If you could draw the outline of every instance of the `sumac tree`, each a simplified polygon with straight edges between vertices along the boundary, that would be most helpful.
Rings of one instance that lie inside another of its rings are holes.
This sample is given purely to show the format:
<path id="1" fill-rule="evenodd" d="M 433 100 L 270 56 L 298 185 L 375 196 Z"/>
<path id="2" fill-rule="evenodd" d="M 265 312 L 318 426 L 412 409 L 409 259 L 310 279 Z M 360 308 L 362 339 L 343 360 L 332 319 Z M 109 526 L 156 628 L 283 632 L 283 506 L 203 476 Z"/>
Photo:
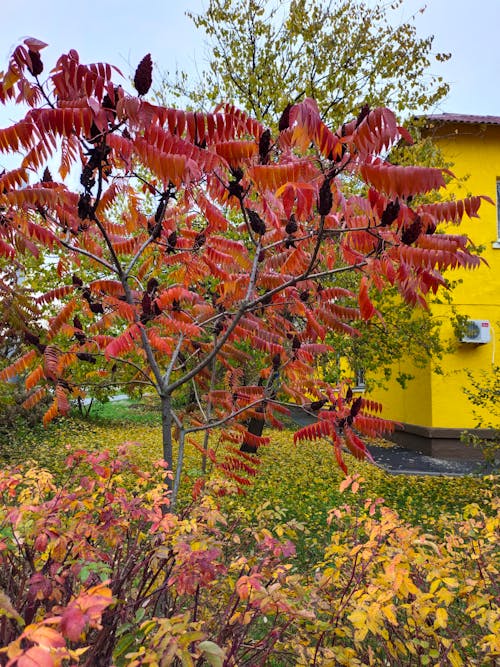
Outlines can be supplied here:
<path id="1" fill-rule="evenodd" d="M 164 458 L 172 463 L 174 438 L 178 443 L 173 499 L 178 492 L 186 436 L 224 424 L 222 437 L 229 442 L 223 461 L 205 444 L 204 453 L 243 486 L 258 462 L 255 450 L 267 441 L 258 429 L 245 426 L 253 419 L 277 424 L 283 399 L 307 405 L 320 417 L 317 423 L 298 432 L 296 438 L 330 437 L 340 466 L 344 445 L 358 458 L 368 454 L 359 434 L 375 435 L 391 427 L 380 415 L 380 406 L 315 377 L 314 358 L 332 351 L 323 341 L 329 329 L 357 336 L 352 321 L 379 317 L 369 293 L 393 285 L 408 304 L 425 306 L 426 295 L 444 285 L 442 270 L 479 265 L 465 236 L 434 234 L 437 223 L 476 215 L 481 198 L 419 206 L 417 196 L 445 186 L 441 169 L 396 166 L 383 157 L 395 142 L 412 140 L 387 108 L 363 109 L 359 116 L 332 130 L 323 122 L 312 98 L 285 109 L 276 134 L 229 104 L 209 113 L 186 112 L 149 103 L 144 98 L 151 82 L 151 58 L 144 58 L 133 77 L 138 97 L 125 91 L 126 82 L 116 68 L 100 63 L 83 66 L 75 50 L 61 56 L 42 84 L 42 42 L 29 38 L 14 51 L 0 83 L 0 101 L 29 106 L 24 119 L 0 131 L 0 151 L 19 155 L 19 165 L 0 177 L 0 254 L 18 262 L 41 246 L 57 258 L 58 287 L 33 297 L 46 320 L 25 321 L 21 331 L 29 351 L 0 373 L 1 381 L 25 372 L 29 408 L 48 393 L 53 398 L 44 423 L 69 410 L 71 398 L 81 395 L 82 366 L 101 382 L 133 384 L 157 392 L 161 403 Z M 335 279 L 348 271 L 360 275 L 358 293 L 340 287 Z M 191 399 L 186 409 L 174 409 L 173 398 L 186 385 Z M 365 186 L 363 195 L 344 195 L 344 182 L 353 180 Z"/>

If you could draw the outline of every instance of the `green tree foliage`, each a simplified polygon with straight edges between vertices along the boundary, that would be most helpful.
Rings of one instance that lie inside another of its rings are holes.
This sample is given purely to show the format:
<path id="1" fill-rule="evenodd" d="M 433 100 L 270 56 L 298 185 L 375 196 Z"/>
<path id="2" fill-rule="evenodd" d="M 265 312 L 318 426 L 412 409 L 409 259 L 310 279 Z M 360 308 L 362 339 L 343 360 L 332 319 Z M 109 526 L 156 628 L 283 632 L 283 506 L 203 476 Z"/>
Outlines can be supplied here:
<path id="1" fill-rule="evenodd" d="M 430 73 L 433 62 L 448 59 L 448 54 L 432 54 L 433 37 L 418 37 L 413 17 L 401 21 L 404 11 L 403 0 L 390 3 L 355 0 L 328 2 L 321 0 L 291 0 L 284 2 L 261 0 L 210 0 L 204 14 L 188 13 L 197 28 L 207 35 L 209 48 L 208 65 L 196 86 L 190 87 L 186 74 L 178 73 L 176 82 L 169 90 L 188 97 L 196 107 L 230 100 L 267 125 L 275 125 L 284 108 L 307 97 L 315 98 L 324 118 L 329 124 L 338 125 L 366 104 L 373 106 L 388 105 L 401 114 L 412 110 L 430 108 L 446 95 L 448 87 L 441 78 Z"/>
<path id="2" fill-rule="evenodd" d="M 348 337 L 332 331 L 328 339 L 333 348 L 337 351 L 337 355 L 323 356 L 319 365 L 324 377 L 330 381 L 339 381 L 346 372 L 357 384 L 362 380 L 362 386 L 372 389 L 376 386 L 384 386 L 393 376 L 403 388 L 413 377 L 408 362 L 419 368 L 425 367 L 431 357 L 438 364 L 446 347 L 438 335 L 439 325 L 437 320 L 429 317 L 427 312 L 414 309 L 402 302 L 397 292 L 389 290 L 382 295 L 374 295 L 374 302 L 382 317 L 357 325 L 358 335 Z M 339 362 L 339 358 L 344 359 L 349 371 Z"/>

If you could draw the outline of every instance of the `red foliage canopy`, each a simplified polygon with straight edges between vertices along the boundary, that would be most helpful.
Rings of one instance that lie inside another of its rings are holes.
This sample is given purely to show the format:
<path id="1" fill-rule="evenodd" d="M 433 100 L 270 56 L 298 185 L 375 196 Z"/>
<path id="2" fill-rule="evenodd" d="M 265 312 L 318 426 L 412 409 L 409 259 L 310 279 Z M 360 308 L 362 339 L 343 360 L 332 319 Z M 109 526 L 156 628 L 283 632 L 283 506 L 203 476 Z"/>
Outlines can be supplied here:
<path id="1" fill-rule="evenodd" d="M 118 70 L 104 63 L 82 65 L 75 50 L 61 56 L 42 87 L 38 80 L 43 44 L 33 39 L 16 48 L 0 85 L 0 101 L 30 106 L 23 120 L 0 131 L 0 151 L 22 154 L 19 167 L 0 176 L 0 255 L 22 263 L 22 252 L 35 253 L 40 245 L 59 255 L 60 286 L 37 298 L 39 306 L 61 303 L 58 314 L 35 334 L 32 323 L 26 321 L 25 338 L 33 350 L 0 373 L 3 381 L 24 370 L 31 370 L 26 384 L 34 392 L 27 405 L 43 395 L 37 387 L 53 387 L 54 400 L 45 420 L 69 409 L 68 398 L 81 392 L 75 369 L 90 362 L 97 365 L 101 381 L 117 382 L 116 362 L 123 360 L 130 371 L 126 381 L 153 387 L 164 399 L 185 383 L 191 383 L 193 403 L 183 415 L 170 411 L 170 418 L 186 432 L 234 418 L 236 424 L 225 429 L 225 437 L 235 444 L 245 441 L 245 430 L 241 423 L 253 416 L 277 425 L 281 398 L 312 406 L 322 419 L 299 432 L 299 438 L 331 437 L 342 467 L 340 448 L 344 443 L 358 458 L 367 452 L 355 431 L 372 435 L 391 427 L 379 414 L 379 405 L 354 401 L 350 392 L 317 379 L 314 373 L 314 355 L 330 350 L 323 342 L 330 328 L 355 336 L 354 320 L 377 317 L 369 291 L 395 285 L 406 302 L 425 305 L 425 296 L 443 284 L 442 271 L 460 266 L 474 269 L 479 263 L 464 236 L 434 235 L 437 223 L 477 215 L 480 198 L 445 204 L 411 206 L 412 197 L 444 186 L 442 170 L 390 165 L 382 156 L 394 143 L 410 137 L 386 107 L 366 112 L 334 131 L 322 122 L 315 101 L 308 99 L 292 107 L 277 137 L 241 111 L 227 104 L 211 113 L 186 112 L 159 106 L 127 93 Z M 358 295 L 336 286 L 336 275 L 353 270 L 361 276 Z M 367 196 L 348 195 L 344 185 L 352 180 L 366 184 Z M 49 159 L 60 158 L 59 181 L 44 168 Z M 226 465 L 236 476 L 249 465 L 233 458 Z M 259 435 L 246 434 L 246 442 L 264 444 Z M 72 187 L 77 175 L 81 186 Z"/>

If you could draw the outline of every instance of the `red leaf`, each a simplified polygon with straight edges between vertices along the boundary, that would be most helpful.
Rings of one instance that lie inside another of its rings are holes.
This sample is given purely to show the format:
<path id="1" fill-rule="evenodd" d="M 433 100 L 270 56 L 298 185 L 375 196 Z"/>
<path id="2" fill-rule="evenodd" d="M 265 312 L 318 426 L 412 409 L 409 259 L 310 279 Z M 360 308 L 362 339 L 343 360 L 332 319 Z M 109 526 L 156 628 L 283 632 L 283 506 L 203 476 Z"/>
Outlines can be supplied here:
<path id="1" fill-rule="evenodd" d="M 335 424 L 333 420 L 327 420 L 325 419 L 306 426 L 298 430 L 294 435 L 294 442 L 301 440 L 315 440 L 324 438 L 330 436 L 335 430 Z"/>
<path id="2" fill-rule="evenodd" d="M 76 642 L 79 640 L 84 630 L 87 623 L 86 615 L 75 605 L 71 605 L 64 610 L 61 621 L 60 628 L 63 635 L 71 641 Z"/>
<path id="3" fill-rule="evenodd" d="M 379 161 L 373 164 L 366 164 L 362 165 L 360 172 L 363 179 L 369 184 L 391 196 L 406 197 L 410 195 L 425 193 L 445 186 L 443 175 L 443 170 L 435 168 L 393 165 Z"/>
<path id="4" fill-rule="evenodd" d="M 15 663 L 8 663 L 10 664 L 14 664 L 18 667 L 55 667 L 54 659 L 48 651 L 40 646 L 33 646 L 25 651 L 22 655 L 18 656 Z"/>
<path id="5" fill-rule="evenodd" d="M 334 452 L 336 459 L 337 463 L 344 473 L 344 474 L 348 474 L 348 470 L 342 456 L 341 444 L 338 436 L 333 439 L 334 448 Z"/>
<path id="6" fill-rule="evenodd" d="M 358 301 L 362 318 L 366 321 L 372 318 L 376 311 L 369 297 L 368 282 L 367 277 L 363 276 L 360 283 L 358 298 Z"/>
<path id="7" fill-rule="evenodd" d="M 137 345 L 137 341 L 140 337 L 140 325 L 136 324 L 133 324 L 121 334 L 108 343 L 104 351 L 106 358 L 120 356 L 133 349 Z"/>

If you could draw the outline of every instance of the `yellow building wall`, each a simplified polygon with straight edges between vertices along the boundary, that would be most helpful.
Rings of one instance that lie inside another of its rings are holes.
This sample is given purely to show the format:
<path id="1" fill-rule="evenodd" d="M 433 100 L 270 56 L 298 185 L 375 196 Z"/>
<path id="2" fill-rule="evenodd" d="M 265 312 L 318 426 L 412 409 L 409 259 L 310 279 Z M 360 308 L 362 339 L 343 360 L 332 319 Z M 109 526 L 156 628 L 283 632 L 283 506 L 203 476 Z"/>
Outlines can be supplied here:
<path id="1" fill-rule="evenodd" d="M 386 388 L 380 388 L 370 394 L 370 397 L 380 402 L 383 407 L 382 417 L 399 422 L 409 423 L 432 427 L 432 395 L 431 372 L 430 366 L 423 368 L 417 368 L 414 364 L 399 362 L 397 370 L 412 375 L 413 379 L 403 388 L 395 379 L 388 382 Z"/>
<path id="2" fill-rule="evenodd" d="M 478 379 L 483 375 L 487 377 L 493 373 L 494 354 L 499 344 L 497 325 L 492 332 L 492 340 L 486 344 L 459 343 L 449 320 L 449 308 L 444 306 L 433 306 L 433 313 L 438 317 L 442 312 L 441 336 L 453 345 L 454 353 L 446 354 L 440 362 L 444 374 L 430 373 L 432 399 L 432 426 L 447 428 L 469 428 L 493 426 L 500 426 L 492 423 L 492 417 L 487 410 L 473 406 L 464 391 L 470 384 L 468 371 L 473 373 Z M 499 319 L 499 307 L 481 304 L 473 306 L 456 305 L 456 311 L 472 319 L 489 320 L 490 325 Z"/>
<path id="3" fill-rule="evenodd" d="M 473 319 L 489 320 L 491 327 L 491 342 L 479 345 L 459 342 L 450 322 L 452 314 L 450 305 L 435 303 L 431 304 L 431 316 L 440 319 L 442 340 L 451 345 L 453 351 L 437 363 L 444 373 L 437 375 L 432 362 L 426 370 L 414 369 L 415 379 L 409 382 L 405 391 L 394 381 L 389 382 L 386 391 L 377 391 L 373 397 L 384 403 L 384 414 L 393 419 L 415 425 L 449 428 L 471 428 L 483 425 L 500 426 L 491 422 L 491 416 L 487 410 L 481 410 L 471 404 L 463 390 L 469 385 L 467 370 L 478 376 L 482 373 L 491 375 L 495 364 L 500 367 L 500 248 L 497 225 L 496 183 L 500 176 L 500 126 L 447 123 L 430 129 L 430 133 L 439 145 L 446 159 L 455 165 L 451 168 L 457 179 L 449 184 L 443 195 L 447 198 L 454 196 L 458 199 L 471 195 L 487 195 L 496 205 L 483 202 L 480 211 L 480 218 L 469 220 L 465 215 L 461 226 L 449 226 L 450 233 L 466 234 L 476 246 L 483 246 L 482 257 L 487 261 L 474 271 L 456 270 L 447 272 L 446 277 L 451 281 L 461 281 L 452 292 L 453 305 L 457 313 Z"/>

